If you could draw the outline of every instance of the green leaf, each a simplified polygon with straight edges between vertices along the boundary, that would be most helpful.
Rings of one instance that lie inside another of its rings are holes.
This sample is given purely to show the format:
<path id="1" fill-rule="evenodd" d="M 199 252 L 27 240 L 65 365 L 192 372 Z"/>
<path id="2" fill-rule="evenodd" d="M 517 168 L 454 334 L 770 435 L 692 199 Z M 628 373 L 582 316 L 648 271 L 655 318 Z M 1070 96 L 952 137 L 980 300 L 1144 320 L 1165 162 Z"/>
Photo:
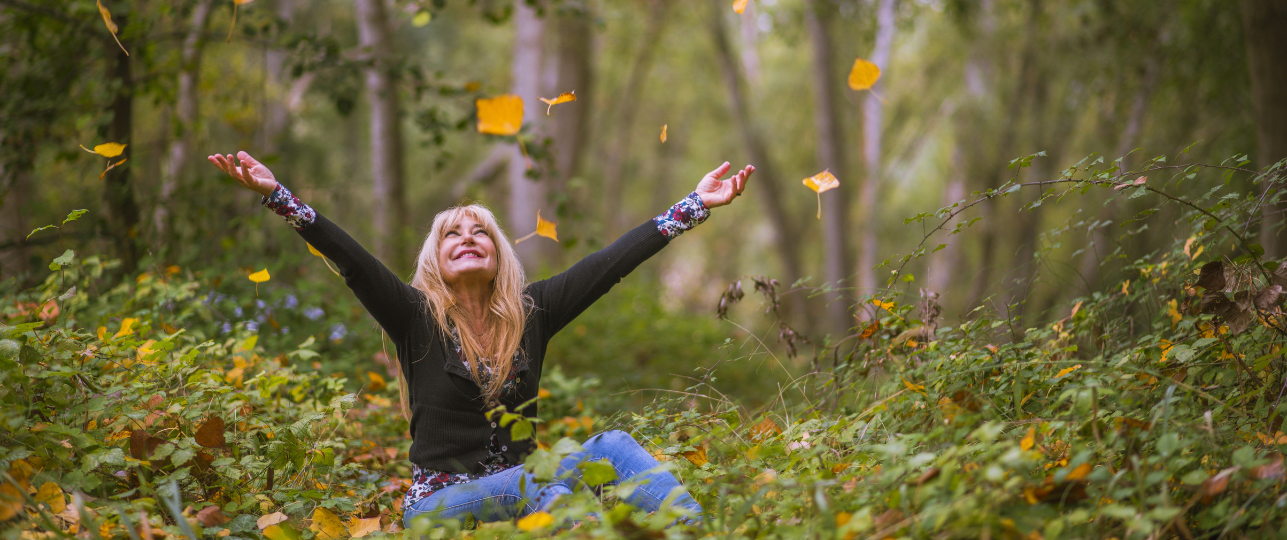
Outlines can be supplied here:
<path id="1" fill-rule="evenodd" d="M 534 428 L 532 422 L 523 417 L 512 422 L 510 429 L 511 431 L 511 439 L 515 441 L 524 440 L 532 438 L 534 434 Z"/>
<path id="2" fill-rule="evenodd" d="M 87 213 L 87 209 L 77 209 L 68 214 L 62 224 L 66 224 L 70 222 L 75 221 Z"/>
<path id="3" fill-rule="evenodd" d="M 28 240 L 30 237 L 38 232 L 48 229 L 54 229 L 59 228 L 55 225 L 49 225 L 40 227 L 31 231 L 26 237 Z"/>
<path id="4" fill-rule="evenodd" d="M 50 271 L 55 271 L 59 270 L 64 266 L 69 265 L 72 261 L 74 257 L 74 251 L 68 248 L 63 254 L 53 260 L 49 266 Z"/>
<path id="5" fill-rule="evenodd" d="M 578 465 L 582 472 L 582 480 L 588 485 L 592 487 L 599 486 L 617 480 L 618 476 L 614 468 L 609 461 L 605 459 L 606 460 L 584 462 Z"/>

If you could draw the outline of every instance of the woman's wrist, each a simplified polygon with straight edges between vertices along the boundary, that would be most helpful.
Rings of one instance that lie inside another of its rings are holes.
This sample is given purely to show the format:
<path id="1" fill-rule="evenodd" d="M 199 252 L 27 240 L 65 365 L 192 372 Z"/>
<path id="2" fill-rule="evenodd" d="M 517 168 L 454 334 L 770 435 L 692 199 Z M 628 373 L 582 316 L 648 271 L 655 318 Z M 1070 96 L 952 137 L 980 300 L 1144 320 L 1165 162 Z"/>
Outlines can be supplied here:
<path id="1" fill-rule="evenodd" d="M 673 239 L 688 230 L 705 221 L 710 216 L 710 209 L 701 195 L 694 191 L 653 220 L 656 224 L 659 231 L 669 239 Z"/>
<path id="2" fill-rule="evenodd" d="M 313 223 L 316 217 L 316 212 L 310 207 L 301 201 L 279 182 L 274 189 L 261 200 L 261 205 L 271 209 L 277 214 L 285 218 L 288 223 L 298 231 Z"/>

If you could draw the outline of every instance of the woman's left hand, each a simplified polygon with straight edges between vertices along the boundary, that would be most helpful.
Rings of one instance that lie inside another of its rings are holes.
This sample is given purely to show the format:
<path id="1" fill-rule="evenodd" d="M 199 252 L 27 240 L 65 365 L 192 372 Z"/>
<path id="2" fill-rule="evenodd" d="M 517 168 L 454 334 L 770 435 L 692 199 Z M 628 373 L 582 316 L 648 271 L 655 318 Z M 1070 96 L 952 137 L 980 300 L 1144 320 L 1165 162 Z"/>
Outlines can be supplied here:
<path id="1" fill-rule="evenodd" d="M 728 180 L 720 180 L 731 168 L 730 162 L 726 162 L 706 175 L 699 183 L 695 191 L 708 209 L 729 204 L 736 196 L 740 195 L 744 188 L 747 180 L 755 170 L 754 166 L 748 165 Z"/>

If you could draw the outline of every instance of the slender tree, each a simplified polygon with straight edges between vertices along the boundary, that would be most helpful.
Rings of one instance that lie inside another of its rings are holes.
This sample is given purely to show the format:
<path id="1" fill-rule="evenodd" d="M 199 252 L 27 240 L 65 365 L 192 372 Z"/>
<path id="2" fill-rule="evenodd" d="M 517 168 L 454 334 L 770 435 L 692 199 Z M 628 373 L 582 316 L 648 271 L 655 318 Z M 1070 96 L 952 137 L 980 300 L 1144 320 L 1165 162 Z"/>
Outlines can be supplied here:
<path id="1" fill-rule="evenodd" d="M 1251 84 L 1251 101 L 1253 105 L 1257 140 L 1257 166 L 1265 168 L 1287 157 L 1287 68 L 1287 4 L 1281 0 L 1243 0 L 1242 7 Z M 1282 230 L 1287 214 L 1287 200 L 1264 206 L 1261 233 L 1261 243 L 1265 250 L 1265 258 L 1279 258 L 1287 256 L 1287 231 Z"/>
<path id="2" fill-rule="evenodd" d="M 168 245 L 171 235 L 170 213 L 173 205 L 172 197 L 183 181 L 184 176 L 192 170 L 192 149 L 195 142 L 196 127 L 199 120 L 199 88 L 200 62 L 206 39 L 206 27 L 215 0 L 198 0 L 193 6 L 180 54 L 180 66 L 178 74 L 174 115 L 174 138 L 169 145 L 168 166 L 164 173 L 158 199 L 153 212 L 153 218 L 157 239 Z"/>
<path id="3" fill-rule="evenodd" d="M 866 174 L 861 187 L 858 213 L 862 220 L 860 249 L 857 273 L 858 293 L 871 292 L 878 286 L 873 267 L 877 258 L 879 218 L 877 200 L 882 180 L 882 156 L 883 104 L 877 94 L 886 86 L 879 80 L 871 92 L 867 92 L 863 103 L 862 128 L 862 153 Z M 877 30 L 874 49 L 869 60 L 885 71 L 889 65 L 889 59 L 896 30 L 896 16 L 897 0 L 877 0 Z"/>
<path id="4" fill-rule="evenodd" d="M 366 94 L 370 110 L 370 147 L 374 201 L 377 207 L 373 213 L 376 255 L 390 265 L 401 270 L 407 268 L 403 261 L 410 260 L 406 249 L 408 232 L 408 213 L 405 195 L 401 113 L 387 10 L 384 0 L 355 0 L 359 33 L 359 42 L 366 64 L 363 71 Z"/>
<path id="5" fill-rule="evenodd" d="M 545 23 L 534 9 L 523 0 L 515 0 L 514 22 L 516 31 L 512 69 L 512 92 L 524 99 L 524 122 L 531 127 L 529 133 L 539 138 L 542 132 L 546 108 L 538 99 L 542 92 L 541 78 L 544 63 Z M 508 226 L 514 235 L 521 235 L 535 228 L 538 209 L 542 217 L 554 218 L 554 208 L 548 204 L 548 187 L 535 172 L 529 177 L 531 161 L 522 154 L 519 146 L 515 145 L 508 163 L 507 182 L 509 187 Z M 527 240 L 516 247 L 520 259 L 529 270 L 536 270 L 540 263 L 547 261 L 551 251 L 545 242 Z"/>

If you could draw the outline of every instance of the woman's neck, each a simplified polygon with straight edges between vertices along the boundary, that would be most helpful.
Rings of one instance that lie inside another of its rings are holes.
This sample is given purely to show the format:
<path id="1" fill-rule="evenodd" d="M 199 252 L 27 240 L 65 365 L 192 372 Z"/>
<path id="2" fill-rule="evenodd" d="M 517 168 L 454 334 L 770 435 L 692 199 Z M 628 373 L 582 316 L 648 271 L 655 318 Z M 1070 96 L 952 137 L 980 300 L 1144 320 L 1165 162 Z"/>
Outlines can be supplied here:
<path id="1" fill-rule="evenodd" d="M 490 284 L 484 287 L 463 287 L 453 291 L 456 305 L 463 313 L 467 322 L 470 326 L 469 330 L 480 336 L 487 334 L 486 320 L 490 309 L 490 302 L 492 293 Z"/>

